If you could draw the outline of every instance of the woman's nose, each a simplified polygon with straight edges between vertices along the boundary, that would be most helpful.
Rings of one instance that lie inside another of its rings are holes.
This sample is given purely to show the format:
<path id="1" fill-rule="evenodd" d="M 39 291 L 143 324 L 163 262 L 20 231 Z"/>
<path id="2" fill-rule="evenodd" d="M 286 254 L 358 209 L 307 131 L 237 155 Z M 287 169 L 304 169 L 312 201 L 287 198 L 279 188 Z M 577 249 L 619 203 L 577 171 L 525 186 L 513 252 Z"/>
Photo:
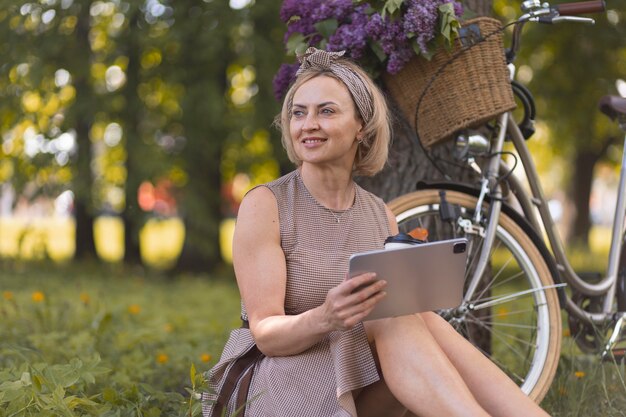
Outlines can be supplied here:
<path id="1" fill-rule="evenodd" d="M 315 130 L 319 128 L 317 117 L 313 112 L 311 112 L 307 114 L 302 128 L 306 131 Z"/>

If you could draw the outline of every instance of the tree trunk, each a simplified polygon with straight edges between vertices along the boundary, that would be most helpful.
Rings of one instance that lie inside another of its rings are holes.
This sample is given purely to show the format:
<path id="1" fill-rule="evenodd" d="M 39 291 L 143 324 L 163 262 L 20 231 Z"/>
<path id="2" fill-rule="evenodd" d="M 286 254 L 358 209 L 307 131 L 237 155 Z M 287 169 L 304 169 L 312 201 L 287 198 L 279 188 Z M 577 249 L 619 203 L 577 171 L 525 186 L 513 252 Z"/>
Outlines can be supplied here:
<path id="1" fill-rule="evenodd" d="M 184 38 L 180 40 L 187 45 L 180 57 L 180 64 L 186 68 L 180 81 L 187 90 L 182 104 L 183 110 L 182 124 L 186 127 L 185 134 L 188 140 L 181 156 L 185 162 L 185 168 L 190 177 L 181 191 L 180 208 L 186 231 L 184 246 L 174 271 L 207 272 L 219 272 L 223 265 L 219 248 L 219 227 L 222 216 L 220 191 L 222 175 L 220 167 L 222 156 L 223 143 L 229 134 L 230 125 L 228 104 L 225 100 L 229 87 L 227 80 L 228 66 L 235 61 L 236 53 L 229 45 L 231 40 L 227 32 L 223 29 L 218 32 L 204 29 L 207 23 L 197 19 L 185 20 L 185 25 L 197 25 L 197 31 L 185 31 Z M 215 2 L 213 5 L 206 6 L 214 16 L 224 22 L 233 20 L 232 10 Z"/>
<path id="2" fill-rule="evenodd" d="M 416 134 L 394 103 L 390 99 L 391 112 L 394 116 L 392 120 L 393 140 L 387 164 L 382 172 L 373 177 L 362 177 L 357 179 L 358 183 L 384 200 L 389 201 L 398 196 L 414 191 L 418 182 L 424 180 L 442 179 L 443 177 L 428 159 L 418 141 Z M 446 148 L 450 146 L 448 143 L 436 148 L 437 153 L 447 152 Z"/>
<path id="3" fill-rule="evenodd" d="M 588 247 L 588 239 L 591 226 L 590 211 L 589 207 L 593 177 L 594 167 L 599 158 L 598 154 L 588 149 L 584 149 L 578 148 L 574 157 L 574 167 L 573 174 L 570 185 L 570 194 L 576 208 L 576 212 L 572 226 L 572 230 L 570 235 L 572 243 L 584 247 Z"/>
<path id="4" fill-rule="evenodd" d="M 140 134 L 138 127 L 141 119 L 140 110 L 143 106 L 138 96 L 137 91 L 139 83 L 140 60 L 141 48 L 136 39 L 138 35 L 136 30 L 139 10 L 135 10 L 130 19 L 128 36 L 126 45 L 128 61 L 126 84 L 124 88 L 124 95 L 127 105 L 124 112 L 121 116 L 123 121 L 126 139 L 126 149 L 127 147 L 125 166 L 127 171 L 125 186 L 125 205 L 122 214 L 124 229 L 124 263 L 138 265 L 141 261 L 139 243 L 139 231 L 142 213 L 138 203 L 137 193 L 140 184 L 143 179 L 137 165 L 144 156 L 140 150 L 142 146 Z"/>
<path id="5" fill-rule="evenodd" d="M 493 2 L 492 0 L 463 0 L 462 2 L 466 8 L 477 14 L 479 16 L 489 16 L 492 14 Z"/>
<path id="6" fill-rule="evenodd" d="M 76 165 L 72 182 L 72 189 L 74 193 L 75 237 L 75 259 L 96 259 L 96 254 L 93 230 L 94 217 L 91 190 L 93 179 L 91 167 L 91 143 L 89 137 L 89 131 L 92 121 L 92 109 L 89 104 L 91 100 L 91 87 L 88 82 L 90 57 L 89 34 L 89 8 L 84 5 L 78 15 L 78 21 L 76 29 L 76 39 L 79 46 L 77 50 L 84 56 L 79 60 L 83 63 L 82 68 L 77 68 L 73 75 L 76 92 L 76 100 L 68 115 L 76 129 L 76 140 L 77 146 Z"/>

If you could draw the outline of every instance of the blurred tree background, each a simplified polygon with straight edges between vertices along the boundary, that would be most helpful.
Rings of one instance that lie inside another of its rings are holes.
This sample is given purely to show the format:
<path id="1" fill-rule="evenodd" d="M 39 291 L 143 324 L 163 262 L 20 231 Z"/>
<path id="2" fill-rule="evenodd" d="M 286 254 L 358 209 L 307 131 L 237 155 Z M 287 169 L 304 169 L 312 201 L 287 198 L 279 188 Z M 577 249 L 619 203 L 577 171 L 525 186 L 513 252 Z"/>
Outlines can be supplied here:
<path id="1" fill-rule="evenodd" d="M 277 135 L 268 128 L 279 107 L 271 94 L 271 79 L 283 56 L 281 25 L 278 18 L 279 2 L 189 0 L 167 1 L 152 0 L 140 1 L 43 0 L 31 2 L 3 1 L 0 13 L 1 48 L 0 79 L 0 129 L 2 136 L 0 179 L 5 193 L 15 197 L 7 203 L 14 207 L 22 197 L 30 201 L 42 196 L 53 199 L 64 191 L 73 192 L 73 214 L 75 218 L 75 257 L 95 259 L 94 222 L 98 216 L 118 216 L 123 220 L 124 260 L 131 263 L 140 262 L 139 231 L 150 217 L 180 216 L 185 224 L 185 244 L 177 266 L 184 269 L 211 270 L 220 264 L 218 237 L 220 220 L 234 210 L 224 203 L 238 172 L 245 173 L 249 183 L 266 182 L 279 174 L 275 151 Z"/>
<path id="2" fill-rule="evenodd" d="M 55 202 L 56 209 L 73 219 L 70 229 L 76 259 L 97 258 L 97 243 L 113 239 L 113 229 L 123 241 L 123 261 L 133 264 L 142 262 L 142 249 L 176 245 L 173 235 L 148 235 L 144 225 L 167 226 L 175 219 L 179 224 L 181 253 L 172 269 L 213 271 L 223 263 L 219 248 L 220 225 L 234 217 L 240 197 L 250 186 L 270 180 L 291 169 L 280 146 L 279 133 L 270 124 L 280 108 L 272 93 L 272 79 L 280 63 L 294 59 L 284 55 L 283 39 L 284 27 L 278 16 L 280 0 L 45 0 L 29 1 L 0 0 L 0 178 L 1 190 L 0 217 L 5 218 L 38 201 Z M 559 174 L 572 191 L 579 214 L 572 233 L 584 243 L 590 227 L 588 205 L 594 169 L 600 161 L 618 162 L 620 132 L 595 111 L 595 103 L 603 94 L 616 94 L 616 80 L 626 78 L 626 14 L 619 0 L 608 0 L 609 13 L 597 16 L 596 26 L 566 25 L 544 27 L 528 25 L 521 55 L 520 79 L 535 92 L 542 129 L 538 139 L 541 149 L 555 149 L 553 154 L 540 153 L 541 162 L 558 155 L 560 163 L 547 166 L 545 171 L 554 174 L 554 167 L 577 166 Z M 411 188 L 415 178 L 433 175 L 427 164 L 415 165 L 421 151 L 401 127 L 397 128 L 392 162 L 383 181 L 371 181 L 370 188 L 388 199 Z M 519 0 L 494 0 L 494 11 L 506 21 L 519 14 Z M 484 14 L 492 2 L 473 0 L 471 5 Z M 0 224 L 0 239 L 7 236 L 7 219 Z M 21 242 L 25 235 L 23 229 L 18 236 Z M 98 237 L 104 228 L 107 238 Z M 385 181 L 396 185 L 383 188 Z"/>

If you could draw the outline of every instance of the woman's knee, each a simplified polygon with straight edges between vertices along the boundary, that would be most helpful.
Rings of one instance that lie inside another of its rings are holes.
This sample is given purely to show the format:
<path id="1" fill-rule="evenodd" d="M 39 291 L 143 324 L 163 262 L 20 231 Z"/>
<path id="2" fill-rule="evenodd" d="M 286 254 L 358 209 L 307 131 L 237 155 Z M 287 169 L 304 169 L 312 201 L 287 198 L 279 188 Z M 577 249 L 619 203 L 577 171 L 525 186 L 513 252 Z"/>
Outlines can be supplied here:
<path id="1" fill-rule="evenodd" d="M 425 313 L 419 313 L 417 314 L 382 319 L 366 322 L 364 323 L 367 336 L 370 343 L 375 343 L 377 339 L 378 339 L 392 335 L 402 334 L 408 332 L 420 331 L 427 330 L 427 325 L 423 315 Z"/>
<path id="2" fill-rule="evenodd" d="M 427 327 L 430 328 L 441 326 L 445 326 L 449 323 L 438 314 L 434 312 L 430 311 L 428 312 L 418 313 L 420 317 Z"/>

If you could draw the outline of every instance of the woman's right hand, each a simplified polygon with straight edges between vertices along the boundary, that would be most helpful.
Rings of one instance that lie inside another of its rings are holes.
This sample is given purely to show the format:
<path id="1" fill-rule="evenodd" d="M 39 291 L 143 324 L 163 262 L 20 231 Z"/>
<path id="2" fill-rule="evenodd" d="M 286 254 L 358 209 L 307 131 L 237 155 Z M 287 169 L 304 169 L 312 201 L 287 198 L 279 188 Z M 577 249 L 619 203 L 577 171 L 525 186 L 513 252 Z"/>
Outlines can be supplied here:
<path id="1" fill-rule="evenodd" d="M 387 294 L 384 290 L 388 282 L 382 280 L 378 280 L 375 273 L 365 273 L 349 279 L 345 279 L 342 283 L 328 292 L 324 304 L 320 307 L 322 315 L 322 321 L 329 331 L 340 330 L 348 330 L 367 317 L 376 305 Z"/>

